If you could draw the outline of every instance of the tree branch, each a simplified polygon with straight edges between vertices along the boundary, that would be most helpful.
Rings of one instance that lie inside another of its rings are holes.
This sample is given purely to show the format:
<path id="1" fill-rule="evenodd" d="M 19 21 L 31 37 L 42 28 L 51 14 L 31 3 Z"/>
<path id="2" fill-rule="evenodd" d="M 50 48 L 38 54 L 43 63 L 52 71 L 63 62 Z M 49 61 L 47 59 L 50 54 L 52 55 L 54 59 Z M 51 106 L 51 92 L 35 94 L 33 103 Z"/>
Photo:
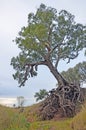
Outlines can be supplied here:
<path id="1" fill-rule="evenodd" d="M 48 40 L 45 44 L 46 49 L 47 47 L 48 53 L 48 57 L 49 55 L 50 50 L 51 51 L 50 41 L 50 37 L 52 33 L 53 25 L 51 24 L 50 23 L 49 28 Z"/>
<path id="2" fill-rule="evenodd" d="M 28 78 L 27 79 L 28 73 L 29 66 L 28 68 L 27 66 L 25 74 L 24 79 L 20 85 L 19 86 L 19 87 L 24 86 L 24 84 Z"/>
<path id="3" fill-rule="evenodd" d="M 23 80 L 19 86 L 19 87 L 24 86 L 24 84 L 28 78 L 29 72 L 31 77 L 38 75 L 36 74 L 38 73 L 36 73 L 38 65 L 47 65 L 46 61 L 39 61 L 41 62 L 33 63 L 27 63 L 24 65 L 25 71 Z"/>
<path id="4" fill-rule="evenodd" d="M 55 64 L 55 65 L 56 70 L 60 59 L 60 58 L 59 54 L 57 60 Z"/>
<path id="5" fill-rule="evenodd" d="M 61 57 L 60 52 L 60 46 L 58 46 L 58 50 L 56 63 L 55 64 L 55 68 L 57 69 L 58 64 Z"/>
<path id="6" fill-rule="evenodd" d="M 44 60 L 45 61 L 41 61 L 34 63 L 27 63 L 23 66 L 25 67 L 26 66 L 35 66 L 42 65 L 46 65 L 46 61 Z"/>
<path id="7" fill-rule="evenodd" d="M 72 54 L 72 56 L 67 56 L 68 60 L 67 64 L 68 63 L 69 63 L 71 59 L 75 59 L 79 54 L 77 50 L 76 54 Z"/>

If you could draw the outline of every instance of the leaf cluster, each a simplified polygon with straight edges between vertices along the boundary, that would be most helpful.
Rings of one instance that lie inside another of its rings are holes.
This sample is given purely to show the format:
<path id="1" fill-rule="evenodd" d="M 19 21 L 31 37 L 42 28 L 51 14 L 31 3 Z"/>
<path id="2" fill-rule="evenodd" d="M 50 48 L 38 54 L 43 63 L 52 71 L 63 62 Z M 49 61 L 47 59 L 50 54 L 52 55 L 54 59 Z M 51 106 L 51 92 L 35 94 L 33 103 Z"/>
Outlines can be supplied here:
<path id="1" fill-rule="evenodd" d="M 46 98 L 48 94 L 47 90 L 45 89 L 40 89 L 40 91 L 35 93 L 34 97 L 36 98 L 36 101 L 42 100 Z"/>

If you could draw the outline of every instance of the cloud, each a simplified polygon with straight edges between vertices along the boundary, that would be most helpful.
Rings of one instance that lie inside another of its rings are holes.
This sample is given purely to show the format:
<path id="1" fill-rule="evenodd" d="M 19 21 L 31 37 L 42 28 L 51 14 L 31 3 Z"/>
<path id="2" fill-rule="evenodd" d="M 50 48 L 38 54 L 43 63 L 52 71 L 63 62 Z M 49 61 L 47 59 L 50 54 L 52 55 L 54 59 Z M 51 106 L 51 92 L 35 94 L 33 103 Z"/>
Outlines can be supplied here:
<path id="1" fill-rule="evenodd" d="M 17 98 L 0 98 L 0 104 L 3 105 L 11 107 L 13 107 L 14 103 L 17 107 L 18 105 L 18 103 Z M 36 103 L 34 98 L 25 98 L 25 101 L 24 106 L 32 105 L 30 104 Z"/>
<path id="2" fill-rule="evenodd" d="M 0 98 L 0 103 L 1 105 L 12 106 L 12 105 L 17 103 L 17 99 L 15 98 Z"/>
<path id="3" fill-rule="evenodd" d="M 9 1 L 8 3 L 4 2 L 4 5 L 3 3 L 0 9 L 0 29 L 2 33 L 8 34 L 12 35 L 12 32 L 14 34 L 18 31 L 21 26 L 24 26 L 22 25 L 26 23 L 24 22 L 27 20 L 24 20 L 26 16 L 27 15 L 23 15 L 26 13 L 22 11 L 21 13 L 22 7 L 21 5 L 20 7 L 18 2 L 16 3 L 12 2 L 14 1 Z M 21 21 L 22 18 L 22 23 Z"/>

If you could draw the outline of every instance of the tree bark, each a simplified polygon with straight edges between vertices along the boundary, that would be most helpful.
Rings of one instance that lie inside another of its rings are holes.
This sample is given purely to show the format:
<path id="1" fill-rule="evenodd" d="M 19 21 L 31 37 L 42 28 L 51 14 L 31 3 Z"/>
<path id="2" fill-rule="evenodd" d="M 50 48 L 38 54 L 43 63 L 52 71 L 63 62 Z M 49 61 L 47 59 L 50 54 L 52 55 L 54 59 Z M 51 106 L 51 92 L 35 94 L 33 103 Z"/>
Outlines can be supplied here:
<path id="1" fill-rule="evenodd" d="M 53 65 L 51 62 L 51 61 L 48 60 L 47 63 L 47 65 L 49 69 L 58 82 L 59 85 L 62 86 L 68 85 L 68 83 L 62 76 L 58 71 Z"/>

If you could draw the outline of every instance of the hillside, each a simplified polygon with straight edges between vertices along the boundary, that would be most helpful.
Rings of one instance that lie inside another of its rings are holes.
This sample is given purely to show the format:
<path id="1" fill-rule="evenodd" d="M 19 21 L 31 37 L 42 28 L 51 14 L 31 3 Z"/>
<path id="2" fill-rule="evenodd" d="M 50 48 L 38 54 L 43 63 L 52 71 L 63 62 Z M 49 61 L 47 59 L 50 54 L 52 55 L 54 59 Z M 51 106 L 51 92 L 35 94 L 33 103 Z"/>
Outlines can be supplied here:
<path id="1" fill-rule="evenodd" d="M 39 116 L 37 114 L 39 109 L 39 105 L 41 104 L 37 104 L 24 108 L 10 108 L 2 106 L 0 106 L 0 130 L 15 130 L 13 129 L 18 130 L 86 130 L 86 104 L 82 106 L 82 108 L 80 112 L 73 118 L 69 118 L 63 119 L 65 118 L 59 118 L 59 115 L 58 117 L 53 119 L 49 121 L 50 120 L 45 121 L 41 121 Z"/>

